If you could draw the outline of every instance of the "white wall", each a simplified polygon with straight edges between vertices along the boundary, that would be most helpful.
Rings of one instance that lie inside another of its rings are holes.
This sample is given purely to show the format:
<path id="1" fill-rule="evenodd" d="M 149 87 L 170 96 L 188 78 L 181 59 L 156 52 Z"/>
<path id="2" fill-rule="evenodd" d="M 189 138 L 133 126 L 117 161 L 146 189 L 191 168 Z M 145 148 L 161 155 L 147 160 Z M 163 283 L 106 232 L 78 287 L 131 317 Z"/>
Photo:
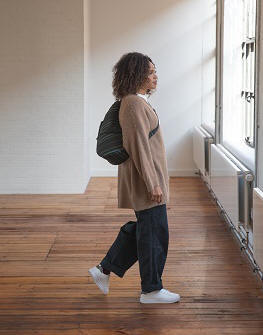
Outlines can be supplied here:
<path id="1" fill-rule="evenodd" d="M 206 4 L 204 4 L 203 16 L 202 45 L 202 59 L 201 80 L 202 86 L 201 90 L 202 94 L 201 101 L 201 115 L 202 126 L 207 130 L 213 135 L 215 136 L 215 106 L 216 66 L 216 18 L 217 10 L 215 1 L 206 1 Z"/>
<path id="2" fill-rule="evenodd" d="M 258 122 L 259 128 L 258 128 L 257 151 L 257 187 L 263 191 L 263 56 L 263 7 L 262 3 L 258 2 L 258 6 L 259 14 L 260 19 L 258 19 L 259 29 L 258 27 L 259 34 L 259 38 L 258 61 L 259 69 L 257 81 L 258 80 L 257 102 L 258 104 L 257 108 L 258 112 Z"/>
<path id="3" fill-rule="evenodd" d="M 214 81 L 213 69 L 210 76 L 206 65 L 213 57 L 213 42 L 207 33 L 208 29 L 215 28 L 215 16 L 210 14 L 215 10 L 215 0 L 165 0 L 161 1 L 95 0 L 22 0 L 0 1 L 0 193 L 83 193 L 91 175 L 116 175 L 117 167 L 112 166 L 96 155 L 96 138 L 99 124 L 108 108 L 114 100 L 111 87 L 113 66 L 124 52 L 137 51 L 145 53 L 152 57 L 156 64 L 159 78 L 158 91 L 151 97 L 151 102 L 157 110 L 161 121 L 168 158 L 168 163 L 170 175 L 193 175 L 195 168 L 192 158 L 192 128 L 201 123 L 202 106 L 209 110 L 209 105 L 214 112 L 213 98 L 205 101 L 208 81 Z"/>
<path id="4" fill-rule="evenodd" d="M 89 146 L 90 136 L 88 126 L 90 124 L 91 114 L 89 109 L 89 105 L 90 77 L 90 33 L 91 35 L 90 28 L 90 19 L 91 15 L 90 10 L 90 0 L 83 0 L 84 20 L 83 24 L 84 32 L 84 112 L 83 110 L 84 116 L 83 125 L 84 131 L 84 135 L 83 139 L 84 145 L 83 145 L 84 175 L 84 186 L 87 186 L 90 178 L 90 163 L 91 165 L 90 159 Z"/>
<path id="5" fill-rule="evenodd" d="M 84 157 L 85 145 L 83 102 L 84 104 L 83 65 L 84 46 L 83 41 L 83 0 L 10 0 L 6 1 L 0 0 L 0 155 L 1 159 L 0 170 L 0 193 L 80 193 L 84 191 L 88 179 L 87 161 Z"/>
<path id="6" fill-rule="evenodd" d="M 112 166 L 96 155 L 96 140 L 99 124 L 108 108 L 114 100 L 111 87 L 112 77 L 112 67 L 124 52 L 136 51 L 148 54 L 156 64 L 159 80 L 157 92 L 150 98 L 159 115 L 163 132 L 168 159 L 168 166 L 170 175 L 182 176 L 193 175 L 196 168 L 193 161 L 192 148 L 192 130 L 194 126 L 201 124 L 201 108 L 204 104 L 207 111 L 209 107 L 214 111 L 214 99 L 210 97 L 207 103 L 207 87 L 202 80 L 209 80 L 209 74 L 204 64 L 211 61 L 215 54 L 208 38 L 207 29 L 216 28 L 215 8 L 216 0 L 164 0 L 160 1 L 144 0 L 91 0 L 91 36 L 90 53 L 91 71 L 90 75 L 91 81 L 89 107 L 92 118 L 89 129 L 90 135 L 91 175 L 116 175 L 117 168 Z M 214 80 L 214 70 L 211 70 L 210 79 Z M 203 93 L 206 100 L 203 105 Z M 206 43 L 210 43 L 208 49 Z M 206 71 L 203 76 L 202 70 Z M 215 38 L 213 41 L 215 49 Z"/>

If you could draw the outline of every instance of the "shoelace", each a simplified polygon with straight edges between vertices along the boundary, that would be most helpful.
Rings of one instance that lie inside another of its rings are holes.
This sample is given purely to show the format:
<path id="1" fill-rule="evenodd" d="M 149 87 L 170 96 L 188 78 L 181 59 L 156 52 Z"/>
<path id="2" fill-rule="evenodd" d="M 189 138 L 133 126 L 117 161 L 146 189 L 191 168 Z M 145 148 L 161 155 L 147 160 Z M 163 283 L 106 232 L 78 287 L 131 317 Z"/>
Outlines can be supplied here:
<path id="1" fill-rule="evenodd" d="M 161 293 L 170 294 L 171 292 L 165 289 L 160 290 L 163 292 Z"/>

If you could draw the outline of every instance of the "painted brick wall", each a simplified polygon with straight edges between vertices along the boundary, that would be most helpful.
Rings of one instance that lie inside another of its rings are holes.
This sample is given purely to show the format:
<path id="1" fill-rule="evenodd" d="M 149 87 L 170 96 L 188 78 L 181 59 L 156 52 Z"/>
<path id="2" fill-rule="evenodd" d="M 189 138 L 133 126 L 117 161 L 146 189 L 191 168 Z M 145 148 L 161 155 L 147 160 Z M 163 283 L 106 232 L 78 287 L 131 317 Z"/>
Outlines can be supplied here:
<path id="1" fill-rule="evenodd" d="M 0 1 L 0 179 L 0 193 L 80 193 L 85 190 L 87 179 L 87 163 L 84 158 L 85 147 L 84 114 L 84 82 L 83 0 L 22 0 Z"/>

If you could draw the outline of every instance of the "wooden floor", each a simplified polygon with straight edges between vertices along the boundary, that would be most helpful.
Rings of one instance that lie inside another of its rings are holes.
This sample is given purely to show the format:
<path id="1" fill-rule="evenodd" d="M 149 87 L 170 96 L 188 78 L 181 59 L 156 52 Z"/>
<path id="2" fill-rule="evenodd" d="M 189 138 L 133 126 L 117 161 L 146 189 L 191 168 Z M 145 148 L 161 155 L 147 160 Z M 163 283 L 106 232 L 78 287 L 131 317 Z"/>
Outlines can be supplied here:
<path id="1" fill-rule="evenodd" d="M 142 335 L 216 335 L 232 334 L 239 335 L 263 335 L 263 296 L 262 285 L 253 272 L 226 224 L 220 218 L 207 189 L 199 178 L 170 178 L 170 202 L 167 207 L 168 211 L 170 238 L 168 256 L 163 276 L 164 287 L 181 294 L 181 302 L 176 304 L 142 305 L 138 302 L 140 291 L 140 280 L 137 262 L 122 279 L 112 274 L 109 296 L 102 295 L 89 276 L 87 270 L 99 262 L 115 238 L 121 226 L 129 220 L 135 220 L 134 211 L 117 209 L 117 178 L 92 178 L 85 194 L 81 195 L 4 195 L 0 196 L 0 333 L 6 335 L 106 335 L 119 334 Z"/>

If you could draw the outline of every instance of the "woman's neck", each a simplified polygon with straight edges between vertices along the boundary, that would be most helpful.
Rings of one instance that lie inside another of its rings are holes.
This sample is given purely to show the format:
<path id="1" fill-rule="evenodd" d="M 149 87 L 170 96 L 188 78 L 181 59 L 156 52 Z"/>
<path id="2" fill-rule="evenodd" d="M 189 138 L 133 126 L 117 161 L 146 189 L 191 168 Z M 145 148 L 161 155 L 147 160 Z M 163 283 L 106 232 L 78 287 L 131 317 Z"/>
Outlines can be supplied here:
<path id="1" fill-rule="evenodd" d="M 137 93 L 141 94 L 146 95 L 147 91 L 143 89 L 139 89 Z"/>

